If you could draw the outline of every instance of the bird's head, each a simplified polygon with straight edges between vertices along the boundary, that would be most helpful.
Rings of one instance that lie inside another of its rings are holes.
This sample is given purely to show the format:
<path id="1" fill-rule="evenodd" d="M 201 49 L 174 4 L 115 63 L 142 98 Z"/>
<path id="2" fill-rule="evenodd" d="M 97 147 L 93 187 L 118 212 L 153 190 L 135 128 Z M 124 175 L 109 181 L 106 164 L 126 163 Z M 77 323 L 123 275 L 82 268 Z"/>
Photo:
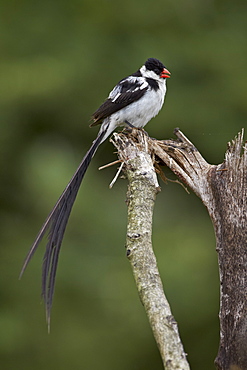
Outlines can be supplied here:
<path id="1" fill-rule="evenodd" d="M 165 67 L 162 62 L 161 62 L 157 59 L 153 58 L 149 58 L 141 69 L 141 71 L 144 77 L 148 77 L 152 78 L 157 79 L 161 78 L 162 79 L 170 78 L 170 74 L 171 74 Z"/>

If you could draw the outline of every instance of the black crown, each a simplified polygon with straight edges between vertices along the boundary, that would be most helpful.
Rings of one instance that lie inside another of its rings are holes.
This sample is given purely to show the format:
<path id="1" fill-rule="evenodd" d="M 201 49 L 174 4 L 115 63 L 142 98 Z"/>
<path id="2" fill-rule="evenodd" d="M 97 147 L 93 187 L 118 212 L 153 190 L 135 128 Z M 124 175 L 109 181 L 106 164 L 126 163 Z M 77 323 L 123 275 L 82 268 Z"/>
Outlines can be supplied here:
<path id="1" fill-rule="evenodd" d="M 149 58 L 145 63 L 145 67 L 149 70 L 151 70 L 155 72 L 158 76 L 162 72 L 165 67 L 162 62 L 155 58 Z"/>

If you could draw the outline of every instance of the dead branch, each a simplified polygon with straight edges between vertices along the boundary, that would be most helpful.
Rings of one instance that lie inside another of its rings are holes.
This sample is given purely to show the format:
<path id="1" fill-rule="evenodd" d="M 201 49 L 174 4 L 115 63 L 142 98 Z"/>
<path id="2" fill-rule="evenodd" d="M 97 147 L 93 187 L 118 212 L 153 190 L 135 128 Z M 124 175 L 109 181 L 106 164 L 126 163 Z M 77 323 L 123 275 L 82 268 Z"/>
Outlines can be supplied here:
<path id="1" fill-rule="evenodd" d="M 153 176 L 150 158 L 154 155 L 159 164 L 164 164 L 170 168 L 185 185 L 191 188 L 207 208 L 215 230 L 220 276 L 220 342 L 218 354 L 215 363 L 219 370 L 247 370 L 247 307 L 246 302 L 247 292 L 247 144 L 243 142 L 243 130 L 228 146 L 224 162 L 218 165 L 209 165 L 196 148 L 179 129 L 175 129 L 176 140 L 157 140 L 149 138 L 144 134 L 134 131 L 131 135 L 115 134 L 113 142 L 118 149 L 120 159 L 124 161 L 129 182 L 129 220 L 127 238 L 127 253 L 132 265 L 140 296 L 146 310 L 166 368 L 171 369 L 176 367 L 168 367 L 169 357 L 173 351 L 173 356 L 171 361 L 182 360 L 184 365 L 176 368 L 183 369 L 188 367 L 178 335 L 176 322 L 170 319 L 169 306 L 165 299 L 155 260 L 151 246 L 151 232 L 152 210 L 158 186 Z M 153 324 L 153 308 L 162 314 L 158 315 L 157 326 Z M 160 293 L 153 293 L 157 287 Z"/>

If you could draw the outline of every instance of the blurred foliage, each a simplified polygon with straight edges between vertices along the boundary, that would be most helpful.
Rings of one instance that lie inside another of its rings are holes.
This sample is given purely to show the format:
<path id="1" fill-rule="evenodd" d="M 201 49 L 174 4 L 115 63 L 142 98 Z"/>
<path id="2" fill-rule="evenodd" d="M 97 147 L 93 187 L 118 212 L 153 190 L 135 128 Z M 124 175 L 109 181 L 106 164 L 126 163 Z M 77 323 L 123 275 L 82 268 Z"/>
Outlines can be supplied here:
<path id="1" fill-rule="evenodd" d="M 227 143 L 246 125 L 247 66 L 247 3 L 243 1 L 178 0 L 134 1 L 90 0 L 52 1 L 10 0 L 0 2 L 1 89 L 0 161 L 1 175 L 1 256 L 0 361 L 2 369 L 34 370 L 45 369 L 126 369 L 131 370 L 162 369 L 162 364 L 143 309 L 138 298 L 124 248 L 126 223 L 126 208 L 125 204 L 126 180 L 119 180 L 111 191 L 108 186 L 117 168 L 112 168 L 99 172 L 98 167 L 115 159 L 114 148 L 107 142 L 102 145 L 94 159 L 83 184 L 72 213 L 63 244 L 59 265 L 52 318 L 51 335 L 47 334 L 43 306 L 40 302 L 40 285 L 42 256 L 44 249 L 40 248 L 21 281 L 17 278 L 25 255 L 41 225 L 96 135 L 97 130 L 88 128 L 91 113 L 98 107 L 118 80 L 138 69 L 148 57 L 160 58 L 172 73 L 172 77 L 168 82 L 168 92 L 164 109 L 146 128 L 151 136 L 165 139 L 173 136 L 173 128 L 180 127 L 210 163 L 222 163 Z M 180 185 L 169 183 L 157 198 L 154 220 L 154 245 L 165 290 L 175 316 L 192 369 L 208 370 L 214 368 L 213 362 L 218 349 L 219 333 L 218 315 L 219 305 L 219 282 L 213 229 L 207 213 L 200 201 L 192 194 L 188 195 Z M 166 170 L 167 177 L 174 178 L 171 172 Z"/>

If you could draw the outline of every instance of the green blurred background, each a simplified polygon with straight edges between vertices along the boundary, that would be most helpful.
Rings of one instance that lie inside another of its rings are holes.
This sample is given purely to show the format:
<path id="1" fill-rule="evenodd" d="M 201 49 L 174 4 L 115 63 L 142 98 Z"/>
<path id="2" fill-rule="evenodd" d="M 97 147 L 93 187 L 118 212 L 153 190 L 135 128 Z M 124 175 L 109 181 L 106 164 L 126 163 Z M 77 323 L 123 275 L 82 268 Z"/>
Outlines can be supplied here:
<path id="1" fill-rule="evenodd" d="M 125 256 L 126 208 L 125 202 L 127 182 L 120 179 L 110 191 L 108 186 L 116 171 L 114 167 L 99 172 L 98 167 L 116 159 L 113 147 L 108 141 L 101 146 L 91 165 L 81 188 L 68 225 L 60 256 L 50 335 L 47 334 L 44 311 L 40 296 L 42 258 L 45 244 L 41 246 L 20 282 L 18 277 L 24 258 L 40 227 L 98 132 L 88 128 L 91 113 L 98 108 L 114 85 L 123 77 L 137 70 L 148 57 L 155 57 L 161 60 L 171 72 L 164 110 L 145 128 L 153 138 L 167 139 L 173 137 L 173 129 L 178 126 L 199 149 L 209 163 L 222 163 L 227 143 L 246 125 L 247 65 L 247 5 L 246 1 L 172 0 L 101 1 L 97 0 L 43 1 L 8 1 L 0 2 L 1 83 L 0 87 L 1 109 L 0 139 L 1 199 L 1 248 L 0 363 L 1 369 L 30 370 L 98 369 L 139 370 L 162 369 L 162 364 L 143 308 L 139 300 L 128 261 Z M 162 188 L 155 207 L 153 240 L 164 288 L 179 326 L 180 333 L 192 369 L 208 370 L 214 368 L 213 362 L 217 353 L 219 338 L 219 283 L 214 233 L 208 214 L 201 202 L 194 194 L 188 195 L 180 185 L 172 183 L 164 184 L 160 181 Z M 173 174 L 167 169 L 165 175 L 174 180 Z"/>

